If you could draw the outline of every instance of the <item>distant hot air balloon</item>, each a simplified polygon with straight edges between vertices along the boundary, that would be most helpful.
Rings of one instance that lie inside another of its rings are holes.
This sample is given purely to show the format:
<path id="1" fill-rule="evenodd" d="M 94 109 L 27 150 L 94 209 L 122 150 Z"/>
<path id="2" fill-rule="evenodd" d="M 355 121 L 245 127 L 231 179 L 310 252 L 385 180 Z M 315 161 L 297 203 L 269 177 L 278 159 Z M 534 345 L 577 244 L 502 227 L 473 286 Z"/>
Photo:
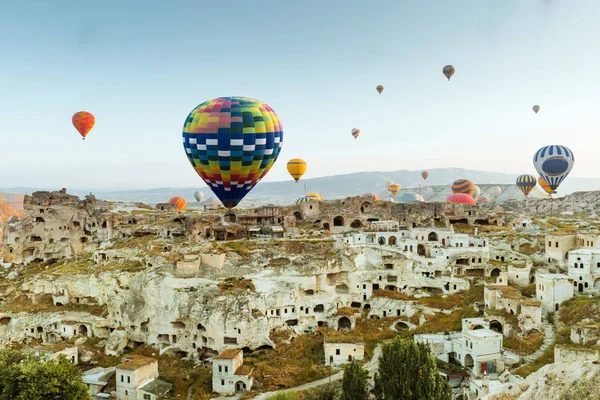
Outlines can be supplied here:
<path id="1" fill-rule="evenodd" d="M 287 165 L 287 169 L 290 174 L 295 180 L 297 182 L 303 175 L 306 172 L 307 166 L 306 162 L 302 159 L 298 158 L 295 158 L 288 161 Z"/>
<path id="2" fill-rule="evenodd" d="M 360 134 L 360 129 L 356 128 L 353 128 L 351 132 L 352 135 L 356 140 Z"/>
<path id="3" fill-rule="evenodd" d="M 548 194 L 554 194 L 557 192 L 553 190 L 552 190 L 548 184 L 542 176 L 539 176 L 538 181 L 539 184 L 542 189 Z"/>
<path id="4" fill-rule="evenodd" d="M 316 192 L 310 192 L 305 196 L 313 199 L 319 201 L 323 200 L 323 196 L 320 194 Z"/>
<path id="5" fill-rule="evenodd" d="M 72 122 L 74 126 L 80 134 L 84 140 L 87 135 L 95 125 L 95 117 L 90 113 L 86 111 L 81 111 L 76 113 L 72 117 Z"/>
<path id="6" fill-rule="evenodd" d="M 517 187 L 521 190 L 526 197 L 527 197 L 536 185 L 536 180 L 535 176 L 527 174 L 524 174 L 517 177 L 516 183 Z"/>
<path id="7" fill-rule="evenodd" d="M 179 211 L 181 211 L 185 209 L 186 205 L 186 201 L 182 197 L 176 196 L 177 197 L 172 197 L 168 202 L 169 204 L 173 204 L 177 205 Z"/>
<path id="8" fill-rule="evenodd" d="M 450 203 L 463 204 L 472 205 L 476 205 L 476 202 L 471 195 L 464 193 L 457 193 L 450 196 L 446 199 L 446 202 Z"/>
<path id="9" fill-rule="evenodd" d="M 376 89 L 377 89 L 378 93 L 381 94 L 383 92 L 384 88 L 384 86 L 382 85 L 378 85 Z"/>
<path id="10" fill-rule="evenodd" d="M 555 191 L 567 176 L 570 172 L 574 164 L 574 156 L 570 149 L 561 145 L 551 145 L 540 148 L 535 154 L 533 160 L 535 167 L 540 176 L 542 176 L 552 190 Z"/>
<path id="11" fill-rule="evenodd" d="M 392 193 L 393 196 L 397 196 L 396 195 L 400 190 L 401 186 L 398 184 L 395 183 L 391 184 L 388 190 Z"/>
<path id="12" fill-rule="evenodd" d="M 498 196 L 502 193 L 502 189 L 498 186 L 496 186 L 491 189 L 491 194 L 492 194 L 497 197 Z"/>
<path id="13" fill-rule="evenodd" d="M 540 110 L 540 106 L 538 105 L 534 105 L 533 107 L 533 111 L 537 114 Z"/>
<path id="14" fill-rule="evenodd" d="M 385 197 L 383 201 L 386 202 L 395 203 L 395 199 L 390 197 L 387 197 L 386 199 Z"/>
<path id="15" fill-rule="evenodd" d="M 488 203 L 490 200 L 487 196 L 483 195 L 484 196 L 480 196 L 477 200 L 477 203 Z"/>
<path id="16" fill-rule="evenodd" d="M 364 197 L 370 197 L 377 201 L 381 199 L 380 198 L 377 194 L 373 193 L 365 193 L 361 196 Z"/>
<path id="17" fill-rule="evenodd" d="M 448 82 L 450 79 L 454 74 L 456 70 L 454 66 L 452 65 L 447 65 L 443 67 L 443 72 L 444 76 L 448 79 Z"/>
<path id="18" fill-rule="evenodd" d="M 204 197 L 204 193 L 200 191 L 196 191 L 194 194 L 194 196 L 197 202 L 201 202 Z"/>
<path id="19" fill-rule="evenodd" d="M 390 187 L 393 183 L 394 185 L 394 182 L 390 180 L 388 180 L 387 182 L 386 180 L 385 186 L 388 191 Z"/>
<path id="20" fill-rule="evenodd" d="M 455 181 L 452 186 L 452 192 L 455 194 L 462 193 L 467 194 L 470 196 L 472 196 L 474 192 L 475 188 L 475 186 L 473 182 L 469 180 L 465 179 L 460 179 L 456 181 Z"/>
<path id="21" fill-rule="evenodd" d="M 299 205 L 299 204 L 308 202 L 312 201 L 316 201 L 316 199 L 311 197 L 306 196 L 298 199 L 294 202 L 295 205 Z"/>
<path id="22" fill-rule="evenodd" d="M 200 104 L 189 113 L 183 128 L 183 145 L 191 165 L 225 206 L 230 209 L 236 206 L 269 171 L 277 159 L 283 144 L 283 128 L 279 118 L 273 109 L 261 101 L 243 97 L 220 97 Z"/>
<path id="23" fill-rule="evenodd" d="M 472 196 L 476 201 L 478 197 L 479 197 L 481 192 L 480 188 L 476 185 L 474 187 L 474 191 L 472 195 Z"/>
<path id="24" fill-rule="evenodd" d="M 421 174 L 421 175 L 424 181 L 425 180 L 428 178 L 429 174 L 427 171 L 423 171 Z"/>
<path id="25" fill-rule="evenodd" d="M 419 194 L 411 193 L 404 193 L 397 198 L 397 202 L 401 203 L 418 202 L 424 202 L 424 201 L 423 197 Z"/>

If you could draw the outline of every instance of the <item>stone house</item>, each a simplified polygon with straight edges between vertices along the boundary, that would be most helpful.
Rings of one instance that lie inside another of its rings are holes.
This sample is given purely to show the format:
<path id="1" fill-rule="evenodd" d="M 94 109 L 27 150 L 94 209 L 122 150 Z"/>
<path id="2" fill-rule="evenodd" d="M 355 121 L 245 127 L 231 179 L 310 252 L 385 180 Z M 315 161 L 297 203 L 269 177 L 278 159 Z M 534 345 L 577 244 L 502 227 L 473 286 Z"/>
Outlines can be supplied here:
<path id="1" fill-rule="evenodd" d="M 574 344 L 589 345 L 600 344 L 600 324 L 589 324 L 579 323 L 571 327 L 570 339 Z"/>
<path id="2" fill-rule="evenodd" d="M 249 391 L 252 387 L 253 383 L 253 379 L 251 376 L 252 370 L 243 365 L 243 352 L 238 349 L 226 349 L 213 359 L 213 376 L 212 380 L 213 392 L 221 394 L 232 394 Z"/>
<path id="3" fill-rule="evenodd" d="M 327 338 L 324 343 L 325 363 L 327 365 L 331 365 L 336 366 L 348 363 L 353 360 L 357 360 L 359 361 L 364 359 L 364 351 L 365 347 L 363 342 L 358 341 L 349 343 L 336 341 L 335 338 Z"/>
<path id="4" fill-rule="evenodd" d="M 549 234 L 545 236 L 545 252 L 549 259 L 561 262 L 565 261 L 569 252 L 575 249 L 581 248 L 594 249 L 598 243 L 598 236 L 594 234 L 590 234 L 576 233 L 578 234 L 562 235 L 553 235 Z"/>
<path id="5" fill-rule="evenodd" d="M 91 325 L 82 322 L 72 321 L 62 321 L 59 328 L 59 332 L 62 337 L 66 339 L 69 339 L 73 337 L 80 336 L 92 337 L 93 336 L 91 328 Z"/>
<path id="6" fill-rule="evenodd" d="M 543 313 L 554 312 L 559 310 L 561 303 L 573 297 L 573 279 L 566 275 L 560 274 L 537 274 L 535 279 L 536 283 L 536 299 L 541 302 Z"/>
<path id="7" fill-rule="evenodd" d="M 109 383 L 114 377 L 116 367 L 102 368 L 104 367 L 97 367 L 90 370 L 84 372 L 82 377 L 83 381 L 88 387 L 88 392 L 90 396 L 94 396 L 101 392 Z"/>
<path id="8" fill-rule="evenodd" d="M 568 253 L 568 276 L 573 279 L 573 286 L 574 290 L 580 293 L 600 293 L 600 250 L 592 249 L 576 249 L 578 250 L 573 250 Z"/>
<path id="9" fill-rule="evenodd" d="M 116 384 L 117 400 L 156 400 L 158 396 L 162 397 L 171 389 L 172 385 L 158 379 L 158 361 L 152 358 L 140 356 L 128 356 L 124 362 L 116 366 Z M 148 389 L 156 389 L 153 391 Z"/>

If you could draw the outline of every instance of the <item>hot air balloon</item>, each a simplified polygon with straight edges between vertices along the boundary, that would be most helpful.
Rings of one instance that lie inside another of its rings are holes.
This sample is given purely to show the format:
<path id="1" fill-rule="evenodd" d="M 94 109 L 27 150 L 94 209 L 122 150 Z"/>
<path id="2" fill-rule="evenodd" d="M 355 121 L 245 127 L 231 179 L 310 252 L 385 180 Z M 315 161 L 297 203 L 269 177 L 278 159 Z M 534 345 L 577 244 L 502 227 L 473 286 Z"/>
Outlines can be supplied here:
<path id="1" fill-rule="evenodd" d="M 475 186 L 473 182 L 469 180 L 465 179 L 460 179 L 456 181 L 455 181 L 452 186 L 452 191 L 454 194 L 463 193 L 467 194 L 470 196 L 472 196 L 474 192 L 475 188 Z"/>
<path id="2" fill-rule="evenodd" d="M 287 165 L 287 169 L 290 174 L 295 180 L 297 182 L 302 177 L 305 172 L 307 168 L 307 166 L 306 162 L 302 159 L 298 158 L 295 158 L 288 161 Z"/>
<path id="3" fill-rule="evenodd" d="M 538 181 L 539 184 L 542 189 L 548 194 L 554 194 L 557 192 L 553 190 L 552 190 L 548 184 L 542 176 L 539 176 Z"/>
<path id="4" fill-rule="evenodd" d="M 454 74 L 456 70 L 454 66 L 452 65 L 447 65 L 443 67 L 443 72 L 444 76 L 448 79 L 448 82 L 450 79 Z"/>
<path id="5" fill-rule="evenodd" d="M 446 202 L 450 203 L 463 204 L 472 205 L 476 205 L 476 202 L 471 195 L 464 193 L 457 193 L 450 196 L 446 199 Z"/>
<path id="6" fill-rule="evenodd" d="M 360 129 L 356 128 L 353 128 L 351 132 L 352 135 L 356 140 L 360 134 Z"/>
<path id="7" fill-rule="evenodd" d="M 386 202 L 395 203 L 395 199 L 391 197 L 386 197 L 388 198 L 384 198 L 383 201 Z"/>
<path id="8" fill-rule="evenodd" d="M 219 97 L 200 104 L 189 113 L 183 128 L 183 143 L 186 154 L 192 166 L 198 174 L 227 208 L 232 210 L 269 171 L 277 159 L 283 144 L 283 129 L 281 121 L 273 109 L 265 103 L 258 100 L 242 97 Z"/>
<path id="9" fill-rule="evenodd" d="M 394 185 L 394 182 L 390 180 L 388 180 L 387 182 L 386 180 L 385 186 L 388 191 L 390 187 L 393 183 Z"/>
<path id="10" fill-rule="evenodd" d="M 200 191 L 196 191 L 194 194 L 194 196 L 197 202 L 201 202 L 204 197 L 204 193 Z"/>
<path id="11" fill-rule="evenodd" d="M 311 201 L 315 201 L 317 200 L 311 197 L 305 196 L 298 199 L 293 203 L 296 205 L 298 205 L 302 203 L 306 203 Z"/>
<path id="12" fill-rule="evenodd" d="M 526 197 L 527 197 L 536 185 L 536 177 L 528 174 L 524 174 L 517 177 L 516 184 Z"/>
<path id="13" fill-rule="evenodd" d="M 538 105 L 534 105 L 533 107 L 533 111 L 537 114 L 540 110 L 540 106 Z"/>
<path id="14" fill-rule="evenodd" d="M 378 85 L 376 89 L 377 89 L 378 93 L 381 94 L 383 92 L 384 88 L 384 86 L 382 85 Z"/>
<path id="15" fill-rule="evenodd" d="M 177 205 L 179 211 L 181 211 L 185 209 L 186 205 L 186 201 L 182 197 L 176 196 L 177 197 L 172 197 L 168 202 L 169 204 L 173 204 Z"/>
<path id="16" fill-rule="evenodd" d="M 535 167 L 540 176 L 542 176 L 552 190 L 555 191 L 570 172 L 574 164 L 574 156 L 570 149 L 561 145 L 550 145 L 540 148 L 535 154 L 533 160 Z"/>
<path id="17" fill-rule="evenodd" d="M 424 181 L 425 180 L 428 178 L 429 174 L 427 171 L 423 171 L 421 174 L 421 175 Z"/>
<path id="18" fill-rule="evenodd" d="M 397 202 L 401 203 L 418 202 L 424 202 L 424 201 L 423 197 L 419 194 L 411 193 L 404 193 L 397 198 Z"/>
<path id="19" fill-rule="evenodd" d="M 474 191 L 472 195 L 472 196 L 476 201 L 478 197 L 479 197 L 481 192 L 480 188 L 476 185 L 474 187 Z"/>
<path id="20" fill-rule="evenodd" d="M 498 196 L 502 193 L 502 189 L 498 186 L 496 186 L 491 189 L 491 194 L 492 194 L 497 197 Z"/>
<path id="21" fill-rule="evenodd" d="M 377 194 L 373 193 L 365 193 L 361 196 L 364 197 L 369 197 L 374 198 L 372 199 L 376 201 L 380 200 L 380 198 Z"/>
<path id="22" fill-rule="evenodd" d="M 400 191 L 401 187 L 399 184 L 394 183 L 390 185 L 388 189 L 392 194 L 394 197 Z"/>
<path id="23" fill-rule="evenodd" d="M 486 203 L 490 202 L 490 200 L 487 196 L 483 195 L 478 198 L 476 202 L 479 203 Z"/>
<path id="24" fill-rule="evenodd" d="M 321 194 L 314 192 L 310 192 L 305 196 L 313 199 L 319 201 L 323 200 L 323 196 Z"/>
<path id="25" fill-rule="evenodd" d="M 76 113 L 72 117 L 72 122 L 74 126 L 80 134 L 84 140 L 87 135 L 95 125 L 95 117 L 90 113 L 86 111 L 81 111 Z"/>

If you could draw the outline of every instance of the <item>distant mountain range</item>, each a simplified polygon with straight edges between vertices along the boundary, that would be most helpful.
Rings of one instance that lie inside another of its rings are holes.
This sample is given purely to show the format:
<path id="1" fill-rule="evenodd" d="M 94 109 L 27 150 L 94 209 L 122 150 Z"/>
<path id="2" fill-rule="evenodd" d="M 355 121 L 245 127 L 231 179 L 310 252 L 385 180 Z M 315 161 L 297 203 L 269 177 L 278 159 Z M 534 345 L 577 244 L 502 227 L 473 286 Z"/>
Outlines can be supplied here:
<path id="1" fill-rule="evenodd" d="M 496 200 L 503 201 L 510 199 L 520 199 L 524 197 L 515 185 L 517 174 L 512 174 L 455 168 L 428 169 L 429 177 L 425 182 L 421 176 L 421 170 L 417 171 L 402 170 L 387 172 L 362 172 L 301 180 L 297 184 L 293 180 L 276 182 L 260 182 L 239 206 L 248 207 L 264 204 L 289 204 L 305 194 L 305 184 L 307 192 L 317 192 L 322 194 L 325 199 L 343 198 L 369 192 L 377 193 L 382 197 L 391 197 L 385 186 L 385 181 L 391 180 L 401 185 L 400 194 L 408 192 L 415 193 L 421 192 L 426 201 L 442 201 L 451 193 L 450 186 L 453 181 L 461 178 L 470 179 L 482 189 L 482 194 L 486 194 L 492 186 L 500 186 L 504 191 Z M 197 205 L 193 197 L 194 190 L 202 190 L 205 194 L 204 202 L 211 201 L 215 197 L 211 190 L 199 181 L 198 187 L 182 188 L 161 188 L 142 190 L 121 190 L 91 189 L 67 190 L 71 194 L 82 196 L 92 193 L 99 199 L 130 202 L 137 201 L 152 204 L 163 202 L 174 196 L 183 196 L 193 206 Z M 558 197 L 578 191 L 590 191 L 600 189 L 600 179 L 570 177 L 560 186 Z M 57 190 L 61 188 L 38 188 L 23 187 L 0 189 L 11 194 L 30 194 L 37 190 Z M 545 195 L 539 188 L 532 196 L 539 197 Z"/>

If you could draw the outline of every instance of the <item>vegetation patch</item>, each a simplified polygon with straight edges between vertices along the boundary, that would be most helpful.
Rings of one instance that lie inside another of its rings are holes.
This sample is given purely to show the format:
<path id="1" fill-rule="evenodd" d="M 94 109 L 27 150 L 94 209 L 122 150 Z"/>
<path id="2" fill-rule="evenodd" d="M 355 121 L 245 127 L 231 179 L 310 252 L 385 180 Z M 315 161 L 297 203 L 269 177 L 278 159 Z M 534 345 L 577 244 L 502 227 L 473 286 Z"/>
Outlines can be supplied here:
<path id="1" fill-rule="evenodd" d="M 503 347 L 507 348 L 520 355 L 529 355 L 535 353 L 540 347 L 543 341 L 543 334 L 538 332 L 534 332 L 522 338 L 515 334 L 510 338 L 504 338 L 503 343 Z"/>
<path id="2" fill-rule="evenodd" d="M 18 294 L 9 299 L 2 307 L 2 311 L 14 312 L 15 313 L 23 312 L 30 313 L 53 312 L 69 311 L 84 312 L 94 315 L 103 317 L 107 315 L 107 307 L 98 305 L 75 304 L 69 303 L 62 306 L 56 306 L 53 302 L 52 295 L 49 294 L 35 295 L 31 297 L 25 294 Z"/>
<path id="3" fill-rule="evenodd" d="M 562 304 L 559 313 L 559 317 L 561 322 L 569 326 L 571 326 L 584 320 L 594 323 L 600 323 L 600 298 L 598 297 L 591 298 L 587 297 L 581 297 L 573 297 Z"/>
<path id="4" fill-rule="evenodd" d="M 248 279 L 235 277 L 225 279 L 224 281 L 219 282 L 220 293 L 223 294 L 233 293 L 241 291 L 246 291 L 255 292 L 256 290 L 255 286 L 252 281 Z"/>
<path id="5" fill-rule="evenodd" d="M 521 376 L 525 378 L 531 374 L 537 371 L 544 366 L 548 364 L 552 364 L 554 361 L 554 349 L 555 345 L 553 344 L 537 359 L 531 363 L 520 367 L 515 370 L 514 373 Z"/>

